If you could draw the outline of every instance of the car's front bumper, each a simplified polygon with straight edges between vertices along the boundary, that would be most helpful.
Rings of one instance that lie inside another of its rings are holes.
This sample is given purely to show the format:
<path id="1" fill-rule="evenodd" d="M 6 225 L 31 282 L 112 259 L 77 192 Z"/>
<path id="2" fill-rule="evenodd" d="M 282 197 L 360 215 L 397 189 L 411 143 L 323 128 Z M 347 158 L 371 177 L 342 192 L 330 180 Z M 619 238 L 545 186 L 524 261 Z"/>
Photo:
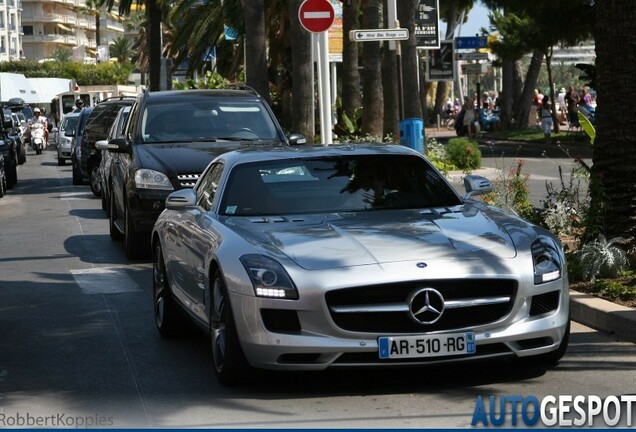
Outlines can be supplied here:
<path id="1" fill-rule="evenodd" d="M 429 332 L 423 327 L 420 333 L 408 333 L 410 335 L 425 335 L 464 332 L 475 332 L 476 353 L 456 356 L 386 360 L 379 357 L 378 340 L 379 336 L 405 336 L 407 333 L 381 333 L 356 332 L 344 330 L 335 324 L 324 302 L 314 296 L 312 303 L 265 299 L 242 294 L 232 293 L 230 297 L 237 323 L 237 329 L 245 355 L 251 365 L 259 368 L 293 370 L 319 370 L 336 367 L 385 367 L 465 361 L 496 357 L 523 357 L 544 354 L 558 349 L 566 333 L 569 319 L 569 297 L 566 278 L 542 285 L 541 292 L 545 294 L 554 293 L 555 308 L 544 313 L 531 312 L 534 295 L 528 296 L 528 290 L 518 289 L 513 308 L 501 318 L 488 324 Z M 270 331 L 263 318 L 263 310 L 285 311 L 280 316 L 290 317 L 290 310 L 297 316 L 300 327 L 299 331 Z"/>
<path id="2" fill-rule="evenodd" d="M 134 227 L 137 232 L 151 232 L 157 219 L 165 207 L 165 201 L 167 197 L 172 191 L 164 190 L 137 189 L 129 192 L 127 196 L 128 205 L 132 216 Z"/>

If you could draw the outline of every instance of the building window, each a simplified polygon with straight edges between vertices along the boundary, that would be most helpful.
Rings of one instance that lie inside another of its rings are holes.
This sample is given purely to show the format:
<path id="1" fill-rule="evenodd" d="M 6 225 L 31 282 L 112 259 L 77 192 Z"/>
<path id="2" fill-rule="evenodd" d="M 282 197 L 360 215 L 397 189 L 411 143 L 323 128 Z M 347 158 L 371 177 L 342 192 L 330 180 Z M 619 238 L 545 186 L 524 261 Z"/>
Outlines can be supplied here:
<path id="1" fill-rule="evenodd" d="M 31 25 L 27 25 L 29 26 L 23 26 L 23 34 L 26 35 L 33 35 L 33 26 Z"/>

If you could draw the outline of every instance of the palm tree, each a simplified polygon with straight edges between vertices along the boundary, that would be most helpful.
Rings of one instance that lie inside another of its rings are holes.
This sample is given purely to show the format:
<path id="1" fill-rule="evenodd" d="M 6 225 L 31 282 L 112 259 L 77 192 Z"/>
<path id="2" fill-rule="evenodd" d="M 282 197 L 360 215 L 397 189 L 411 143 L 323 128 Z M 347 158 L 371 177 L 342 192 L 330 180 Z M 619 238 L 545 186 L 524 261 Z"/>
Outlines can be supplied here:
<path id="1" fill-rule="evenodd" d="M 72 61 L 73 57 L 73 53 L 71 49 L 66 48 L 58 47 L 53 52 L 51 56 L 52 58 L 61 63 L 64 63 Z"/>
<path id="2" fill-rule="evenodd" d="M 636 99 L 636 63 L 633 59 L 633 48 L 636 44 L 636 12 L 630 0 L 616 0 L 609 2 L 596 3 L 596 41 L 597 91 L 599 95 L 596 116 L 596 138 L 594 144 L 592 175 L 592 208 L 598 216 L 599 229 L 607 238 L 622 237 L 626 239 L 627 252 L 633 253 L 636 249 L 636 183 L 633 174 L 636 170 L 636 136 L 632 133 L 635 123 L 629 109 L 613 109 L 614 101 L 630 101 Z"/>
<path id="3" fill-rule="evenodd" d="M 346 36 L 352 30 L 360 28 L 358 21 L 359 12 L 359 0 L 351 0 L 343 2 L 343 40 L 343 66 L 342 93 L 342 109 L 349 119 L 354 119 L 356 111 L 360 108 L 361 104 L 360 85 L 359 58 L 359 42 L 351 41 Z"/>
<path id="4" fill-rule="evenodd" d="M 115 57 L 119 63 L 125 63 L 130 62 L 134 54 L 133 46 L 131 42 L 128 38 L 124 37 L 118 37 L 109 45 L 110 53 L 111 57 Z"/>
<path id="5" fill-rule="evenodd" d="M 362 133 L 378 137 L 382 137 L 383 131 L 383 92 L 381 68 L 381 51 L 380 42 L 371 41 L 373 42 L 365 42 L 362 48 L 363 68 L 363 102 L 362 125 Z M 362 23 L 363 27 L 369 29 L 380 28 L 382 12 L 382 0 L 362 0 L 361 2 L 363 21 Z"/>
<path id="6" fill-rule="evenodd" d="M 309 142 L 313 142 L 314 133 L 312 120 L 313 112 L 313 108 L 312 104 L 307 102 L 312 100 L 312 84 L 311 79 L 312 75 L 311 50 L 311 37 L 309 33 L 302 28 L 298 18 L 298 11 L 302 0 L 290 0 L 288 12 L 290 22 L 291 56 L 295 59 L 292 63 L 292 87 L 291 91 L 293 108 L 292 113 L 292 130 L 298 132 L 305 134 Z"/>

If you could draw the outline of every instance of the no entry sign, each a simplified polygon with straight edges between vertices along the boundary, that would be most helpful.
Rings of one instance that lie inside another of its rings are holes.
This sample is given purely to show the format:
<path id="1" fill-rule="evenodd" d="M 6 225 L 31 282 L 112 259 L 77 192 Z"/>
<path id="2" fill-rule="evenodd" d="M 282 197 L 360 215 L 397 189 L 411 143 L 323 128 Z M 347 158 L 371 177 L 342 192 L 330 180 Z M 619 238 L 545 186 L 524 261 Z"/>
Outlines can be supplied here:
<path id="1" fill-rule="evenodd" d="M 316 33 L 321 33 L 329 29 L 333 23 L 335 18 L 335 14 L 332 4 L 327 0 L 305 0 L 301 5 L 299 9 L 299 19 L 302 26 L 308 31 Z"/>

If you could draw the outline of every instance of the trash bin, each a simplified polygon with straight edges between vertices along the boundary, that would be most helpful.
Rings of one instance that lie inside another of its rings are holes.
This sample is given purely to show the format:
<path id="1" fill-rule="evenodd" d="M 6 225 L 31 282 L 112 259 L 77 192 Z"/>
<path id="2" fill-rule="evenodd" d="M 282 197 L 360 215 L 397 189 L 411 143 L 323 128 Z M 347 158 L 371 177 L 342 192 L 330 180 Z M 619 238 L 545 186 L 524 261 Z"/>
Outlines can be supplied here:
<path id="1" fill-rule="evenodd" d="M 410 118 L 400 121 L 400 144 L 405 145 L 417 151 L 422 154 L 425 154 L 424 139 L 424 121 L 420 118 Z"/>

